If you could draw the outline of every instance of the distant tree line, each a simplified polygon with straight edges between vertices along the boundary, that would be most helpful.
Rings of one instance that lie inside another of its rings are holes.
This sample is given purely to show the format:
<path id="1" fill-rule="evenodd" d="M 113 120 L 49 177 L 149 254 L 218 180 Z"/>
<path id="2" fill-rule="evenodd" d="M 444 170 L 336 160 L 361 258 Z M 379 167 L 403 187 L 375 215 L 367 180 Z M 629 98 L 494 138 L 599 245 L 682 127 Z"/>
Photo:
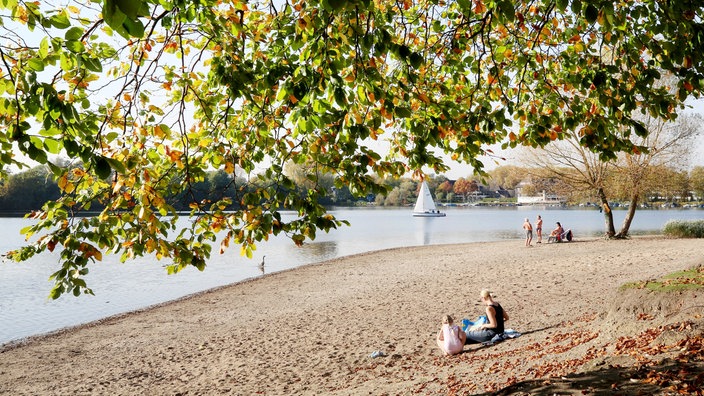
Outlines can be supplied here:
<path id="1" fill-rule="evenodd" d="M 430 177 L 426 180 L 437 202 L 454 203 L 471 202 L 478 193 L 493 195 L 495 199 L 502 192 L 510 192 L 513 197 L 519 184 L 524 195 L 538 195 L 544 192 L 564 197 L 568 204 L 576 205 L 582 203 L 599 203 L 595 190 L 586 188 L 576 188 L 570 181 L 576 171 L 572 169 L 563 169 L 562 175 L 541 167 L 523 167 L 506 165 L 488 172 L 488 177 L 483 179 L 475 176 L 451 180 L 442 175 Z M 639 203 L 660 202 L 687 202 L 704 200 L 704 167 L 698 166 L 688 171 L 660 165 L 649 167 L 648 176 L 641 181 L 638 187 L 642 192 Z M 414 203 L 418 193 L 418 183 L 410 178 L 402 178 L 384 181 L 390 188 L 389 194 L 376 196 L 375 203 L 382 206 L 407 206 Z M 627 173 L 615 170 L 606 174 L 603 183 L 610 200 L 614 202 L 631 202 L 633 188 Z"/>
<path id="2" fill-rule="evenodd" d="M 37 166 L 28 170 L 10 175 L 0 181 L 0 212 L 9 213 L 25 213 L 35 210 L 40 210 L 46 201 L 56 200 L 60 194 L 58 184 L 49 170 L 44 166 Z M 189 187 L 169 197 L 168 203 L 179 211 L 190 211 L 193 203 L 213 202 L 228 196 L 232 201 L 231 210 L 240 207 L 240 199 L 260 185 L 272 182 L 259 175 L 257 180 L 248 180 L 238 177 L 234 178 L 223 170 L 204 173 L 197 182 L 191 183 Z M 287 189 L 282 186 L 282 193 L 287 195 L 294 194 L 306 195 L 308 188 L 317 188 L 326 192 L 320 199 L 321 204 L 330 206 L 339 205 L 353 205 L 359 201 L 366 201 L 368 197 L 353 197 L 347 187 L 336 189 L 332 183 L 333 179 L 332 175 L 328 178 L 323 177 L 318 182 L 317 186 L 309 186 L 305 181 L 305 177 L 301 174 L 296 181 L 296 185 Z M 90 206 L 90 211 L 99 211 L 104 209 L 104 204 L 96 199 Z M 172 191 L 180 191 L 175 187 Z"/>
<path id="3" fill-rule="evenodd" d="M 519 183 L 523 183 L 522 191 L 526 194 L 538 194 L 544 192 L 564 196 L 570 204 L 597 202 L 592 191 L 575 189 L 555 175 L 538 168 L 507 165 L 491 170 L 485 179 L 474 176 L 452 180 L 442 175 L 430 176 L 426 180 L 437 202 L 450 203 L 470 202 L 478 191 L 496 192 L 501 190 L 513 192 Z M 321 204 L 329 206 L 352 206 L 372 203 L 379 206 L 409 206 L 415 203 L 419 188 L 419 182 L 410 178 L 387 179 L 383 182 L 388 186 L 389 192 L 383 195 L 357 197 L 352 194 L 347 187 L 335 188 L 332 174 L 318 176 L 314 184 L 309 177 L 311 170 L 299 165 L 291 165 L 285 170 L 296 184 L 284 193 L 306 194 L 309 189 L 317 189 L 324 192 L 320 199 Z M 56 199 L 59 195 L 58 185 L 44 165 L 11 175 L 0 183 L 0 211 L 7 213 L 23 213 L 40 209 L 45 202 Z M 698 166 L 689 171 L 680 171 L 661 166 L 651 170 L 650 176 L 643 186 L 643 202 L 654 201 L 674 202 L 702 200 L 704 196 L 704 167 Z M 264 177 L 254 183 L 243 178 L 233 178 L 222 170 L 207 172 L 199 182 L 192 184 L 189 189 L 172 196 L 169 203 L 179 211 L 188 211 L 193 202 L 215 201 L 225 196 L 232 198 L 232 209 L 236 208 L 240 198 L 257 183 L 267 183 Z M 618 172 L 610 174 L 609 195 L 614 201 L 628 201 L 630 192 L 624 176 Z M 101 202 L 95 201 L 90 210 L 98 211 L 104 208 Z"/>

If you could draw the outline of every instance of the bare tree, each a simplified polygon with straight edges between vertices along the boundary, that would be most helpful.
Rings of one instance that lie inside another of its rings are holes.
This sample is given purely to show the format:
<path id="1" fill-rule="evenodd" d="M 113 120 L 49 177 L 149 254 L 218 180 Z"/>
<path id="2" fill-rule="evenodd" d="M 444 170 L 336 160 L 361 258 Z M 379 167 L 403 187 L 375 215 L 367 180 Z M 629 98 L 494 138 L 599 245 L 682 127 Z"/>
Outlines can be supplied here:
<path id="1" fill-rule="evenodd" d="M 579 133 L 571 133 L 563 140 L 554 142 L 539 150 L 528 150 L 523 157 L 523 162 L 534 169 L 536 176 L 540 177 L 551 176 L 556 178 L 576 191 L 587 191 L 594 192 L 600 201 L 605 223 L 605 233 L 606 237 L 612 237 L 616 234 L 614 225 L 613 216 L 608 200 L 606 186 L 609 172 L 614 168 L 612 163 L 602 161 L 596 153 L 590 151 L 580 144 L 580 138 Z"/>
<path id="2" fill-rule="evenodd" d="M 646 116 L 641 120 L 649 132 L 647 137 L 635 139 L 640 145 L 649 148 L 646 152 L 620 155 L 614 165 L 617 170 L 614 177 L 621 178 L 629 194 L 629 205 L 627 214 L 616 237 L 627 237 L 635 212 L 644 192 L 649 188 L 648 181 L 655 179 L 649 177 L 655 168 L 664 167 L 674 170 L 682 170 L 687 166 L 690 159 L 691 149 L 694 138 L 700 134 L 701 129 L 702 117 L 698 115 L 685 115 L 680 117 L 674 122 L 663 122 Z"/>

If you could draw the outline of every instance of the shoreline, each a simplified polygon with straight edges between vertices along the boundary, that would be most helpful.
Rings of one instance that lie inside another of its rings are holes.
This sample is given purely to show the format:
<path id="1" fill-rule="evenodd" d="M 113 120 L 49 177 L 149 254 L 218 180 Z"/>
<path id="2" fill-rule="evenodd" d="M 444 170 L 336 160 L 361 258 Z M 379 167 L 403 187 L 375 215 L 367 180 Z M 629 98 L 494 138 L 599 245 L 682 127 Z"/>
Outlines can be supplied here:
<path id="1" fill-rule="evenodd" d="M 458 386 L 463 393 L 484 392 L 534 377 L 547 362 L 571 359 L 576 347 L 564 355 L 554 352 L 532 362 L 536 350 L 569 330 L 585 332 L 609 309 L 618 287 L 627 281 L 643 280 L 704 263 L 701 240 L 683 240 L 658 237 L 639 237 L 624 241 L 584 240 L 524 248 L 522 240 L 408 247 L 361 253 L 293 268 L 200 292 L 172 301 L 27 339 L 19 345 L 0 348 L 0 393 L 23 394 L 111 393 L 208 394 L 405 394 L 409 393 L 444 394 Z M 443 358 L 434 341 L 442 314 L 452 314 L 456 319 L 473 318 L 482 313 L 476 301 L 482 287 L 492 290 L 512 318 L 505 326 L 523 333 L 521 337 L 486 348 L 467 345 L 463 354 Z M 374 359 L 368 356 L 374 351 L 383 350 L 386 357 Z M 517 361 L 531 362 L 519 370 Z M 609 338 L 604 332 L 601 343 Z"/>
<path id="2" fill-rule="evenodd" d="M 186 295 L 175 299 L 165 301 L 140 308 L 120 313 L 114 314 L 95 320 L 66 327 L 43 333 L 32 335 L 2 343 L 0 345 L 0 353 L 45 339 L 83 329 L 101 325 L 112 320 L 117 320 L 134 315 L 143 313 L 154 309 L 199 297 L 206 294 L 215 293 L 221 290 L 256 281 L 270 276 L 274 276 L 288 272 L 311 266 L 328 265 L 336 261 L 348 259 L 369 254 L 381 253 L 389 251 L 406 249 L 410 247 L 394 247 L 390 248 L 366 252 L 357 253 L 350 255 L 322 261 L 314 262 L 261 275 L 254 277 L 247 278 L 228 284 L 217 286 Z M 463 245 L 489 242 L 470 242 Z M 434 246 L 450 246 L 455 244 L 449 244 L 447 245 L 431 245 Z"/>

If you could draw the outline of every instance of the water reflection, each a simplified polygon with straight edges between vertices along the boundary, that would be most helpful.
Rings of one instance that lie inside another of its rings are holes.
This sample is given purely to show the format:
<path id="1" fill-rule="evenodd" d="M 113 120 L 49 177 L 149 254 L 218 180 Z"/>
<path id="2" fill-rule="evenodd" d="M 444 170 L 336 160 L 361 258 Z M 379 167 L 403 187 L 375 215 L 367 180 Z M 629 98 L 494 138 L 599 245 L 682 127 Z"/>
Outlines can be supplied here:
<path id="1" fill-rule="evenodd" d="M 414 218 L 415 222 L 416 230 L 416 243 L 424 245 L 430 245 L 432 240 L 432 234 L 434 226 L 434 222 L 439 219 L 444 220 L 440 218 L 424 217 Z"/>
<path id="2" fill-rule="evenodd" d="M 312 262 L 324 261 L 338 257 L 338 241 L 323 241 L 321 242 L 309 242 L 300 247 L 293 246 L 289 246 L 290 254 L 301 255 Z"/>

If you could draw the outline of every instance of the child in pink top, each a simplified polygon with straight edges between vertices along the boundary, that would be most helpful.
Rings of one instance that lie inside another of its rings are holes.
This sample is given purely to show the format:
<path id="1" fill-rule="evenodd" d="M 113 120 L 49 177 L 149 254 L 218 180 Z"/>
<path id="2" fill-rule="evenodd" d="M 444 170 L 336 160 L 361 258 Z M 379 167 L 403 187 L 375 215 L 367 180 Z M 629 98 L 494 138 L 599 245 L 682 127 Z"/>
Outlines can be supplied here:
<path id="1" fill-rule="evenodd" d="M 437 344 L 445 355 L 452 355 L 460 353 L 462 351 L 465 344 L 466 336 L 465 332 L 460 329 L 459 326 L 453 324 L 453 318 L 449 315 L 445 315 L 443 318 L 442 327 L 437 336 Z"/>

